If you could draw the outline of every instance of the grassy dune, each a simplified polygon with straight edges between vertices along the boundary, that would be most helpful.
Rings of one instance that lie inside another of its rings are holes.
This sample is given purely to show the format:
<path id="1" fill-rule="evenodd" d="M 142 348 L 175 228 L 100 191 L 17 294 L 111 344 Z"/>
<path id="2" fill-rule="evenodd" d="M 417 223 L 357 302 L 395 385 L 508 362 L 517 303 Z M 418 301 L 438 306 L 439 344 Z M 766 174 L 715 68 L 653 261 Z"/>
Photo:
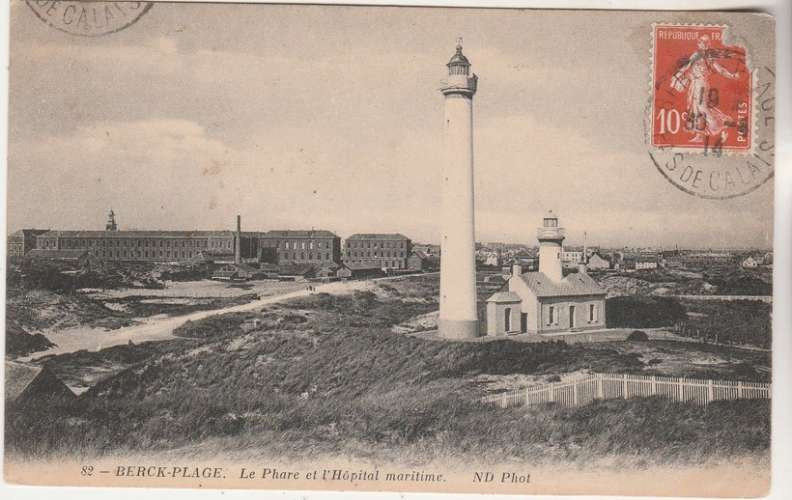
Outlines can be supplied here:
<path id="1" fill-rule="evenodd" d="M 484 390 L 475 380 L 481 374 L 551 375 L 579 370 L 641 372 L 646 366 L 639 354 L 605 346 L 568 345 L 562 342 L 524 343 L 506 339 L 482 344 L 430 341 L 393 333 L 389 327 L 437 307 L 430 301 L 418 300 L 399 289 L 338 296 L 318 294 L 260 311 L 217 316 L 184 325 L 174 333 L 183 338 L 107 352 L 108 357 L 122 357 L 129 367 L 95 385 L 68 408 L 8 408 L 6 435 L 8 450 L 20 456 L 39 456 L 62 452 L 90 455 L 134 451 L 188 450 L 200 445 L 208 454 L 244 451 L 260 455 L 301 457 L 338 453 L 364 458 L 421 462 L 444 456 L 500 461 L 510 458 L 533 461 L 561 460 L 587 463 L 595 457 L 616 456 L 632 464 L 651 459 L 658 462 L 711 459 L 728 454 L 766 452 L 769 439 L 769 405 L 764 401 L 720 402 L 706 409 L 655 399 L 604 402 L 570 411 L 554 407 L 502 410 L 477 403 Z M 202 447 L 211 442 L 223 449 Z"/>

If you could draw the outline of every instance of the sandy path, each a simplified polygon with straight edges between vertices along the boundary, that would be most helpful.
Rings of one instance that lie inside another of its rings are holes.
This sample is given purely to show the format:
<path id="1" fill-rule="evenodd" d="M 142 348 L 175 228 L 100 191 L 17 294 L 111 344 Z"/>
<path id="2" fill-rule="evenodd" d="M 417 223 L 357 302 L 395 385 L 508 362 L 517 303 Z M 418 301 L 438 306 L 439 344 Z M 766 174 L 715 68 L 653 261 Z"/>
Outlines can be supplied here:
<path id="1" fill-rule="evenodd" d="M 140 324 L 113 330 L 106 330 L 99 328 L 78 327 L 47 334 L 51 341 L 57 344 L 56 347 L 34 353 L 30 356 L 18 358 L 20 362 L 28 362 L 43 356 L 68 353 L 83 350 L 98 350 L 109 347 L 128 343 L 130 340 L 136 343 L 164 340 L 174 337 L 172 331 L 188 321 L 200 320 L 214 315 L 254 310 L 263 306 L 295 298 L 308 296 L 310 292 L 303 288 L 302 290 L 266 297 L 249 303 L 218 309 L 201 311 L 173 317 L 161 315 L 142 319 Z M 314 285 L 315 293 L 320 292 L 335 294 L 349 293 L 355 290 L 363 290 L 372 286 L 371 282 L 363 281 L 348 281 Z"/>

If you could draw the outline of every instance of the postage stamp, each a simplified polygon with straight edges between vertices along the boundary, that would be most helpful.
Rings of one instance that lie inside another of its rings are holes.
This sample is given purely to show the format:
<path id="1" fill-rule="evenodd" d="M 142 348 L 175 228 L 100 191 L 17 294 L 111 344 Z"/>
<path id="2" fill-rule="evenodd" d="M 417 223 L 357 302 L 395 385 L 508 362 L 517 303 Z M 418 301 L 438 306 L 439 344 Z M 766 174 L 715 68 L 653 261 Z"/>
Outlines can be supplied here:
<path id="1" fill-rule="evenodd" d="M 153 2 L 135 1 L 97 1 L 93 2 L 77 1 L 35 0 L 26 0 L 27 5 L 31 8 L 38 18 L 51 27 L 70 34 L 82 36 L 100 36 L 120 31 L 130 26 L 136 22 L 153 6 Z"/>
<path id="2" fill-rule="evenodd" d="M 651 31 L 651 92 L 645 118 L 646 140 L 651 161 L 662 176 L 682 192 L 705 199 L 729 199 L 745 195 L 757 189 L 774 176 L 774 116 L 775 72 L 772 61 L 755 44 L 752 52 L 739 26 L 722 24 L 665 23 L 653 23 Z"/>
<path id="3" fill-rule="evenodd" d="M 750 150 L 751 146 L 751 72 L 747 65 L 745 48 L 725 43 L 726 26 L 655 25 L 653 34 L 652 141 L 653 146 L 698 149 Z"/>

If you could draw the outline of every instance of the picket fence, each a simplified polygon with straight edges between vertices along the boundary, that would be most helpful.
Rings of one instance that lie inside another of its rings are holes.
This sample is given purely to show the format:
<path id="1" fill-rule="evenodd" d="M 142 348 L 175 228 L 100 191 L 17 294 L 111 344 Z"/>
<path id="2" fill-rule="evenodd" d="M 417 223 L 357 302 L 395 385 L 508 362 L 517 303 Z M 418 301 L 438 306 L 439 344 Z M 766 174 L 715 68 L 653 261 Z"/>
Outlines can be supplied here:
<path id="1" fill-rule="evenodd" d="M 553 383 L 512 390 L 482 398 L 484 404 L 494 404 L 503 408 L 536 405 L 546 403 L 556 403 L 565 407 L 571 407 L 587 405 L 597 399 L 626 399 L 634 397 L 665 396 L 680 402 L 690 402 L 705 406 L 715 400 L 758 399 L 771 399 L 771 384 L 740 381 L 722 381 L 621 374 L 597 374 L 561 383 Z"/>

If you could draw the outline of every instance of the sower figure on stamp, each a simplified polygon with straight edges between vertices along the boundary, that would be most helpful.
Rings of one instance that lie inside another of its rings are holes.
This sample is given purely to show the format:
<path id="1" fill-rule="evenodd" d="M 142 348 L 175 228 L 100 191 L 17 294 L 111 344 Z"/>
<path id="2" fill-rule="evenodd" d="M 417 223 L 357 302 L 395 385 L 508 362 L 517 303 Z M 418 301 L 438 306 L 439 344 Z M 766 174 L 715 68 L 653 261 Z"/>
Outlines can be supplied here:
<path id="1" fill-rule="evenodd" d="M 717 60 L 721 58 L 734 58 L 737 54 L 731 50 L 709 49 L 710 39 L 708 35 L 702 35 L 697 42 L 698 50 L 685 60 L 673 76 L 670 83 L 671 87 L 680 92 L 684 91 L 687 86 L 687 109 L 688 115 L 685 121 L 687 127 L 694 135 L 691 142 L 703 142 L 705 134 L 709 136 L 718 136 L 721 143 L 725 142 L 728 135 L 727 127 L 736 125 L 729 115 L 717 108 L 718 100 L 718 88 L 711 85 L 711 80 L 714 72 L 726 78 L 734 80 L 739 79 L 739 71 L 731 72 L 722 66 Z"/>

